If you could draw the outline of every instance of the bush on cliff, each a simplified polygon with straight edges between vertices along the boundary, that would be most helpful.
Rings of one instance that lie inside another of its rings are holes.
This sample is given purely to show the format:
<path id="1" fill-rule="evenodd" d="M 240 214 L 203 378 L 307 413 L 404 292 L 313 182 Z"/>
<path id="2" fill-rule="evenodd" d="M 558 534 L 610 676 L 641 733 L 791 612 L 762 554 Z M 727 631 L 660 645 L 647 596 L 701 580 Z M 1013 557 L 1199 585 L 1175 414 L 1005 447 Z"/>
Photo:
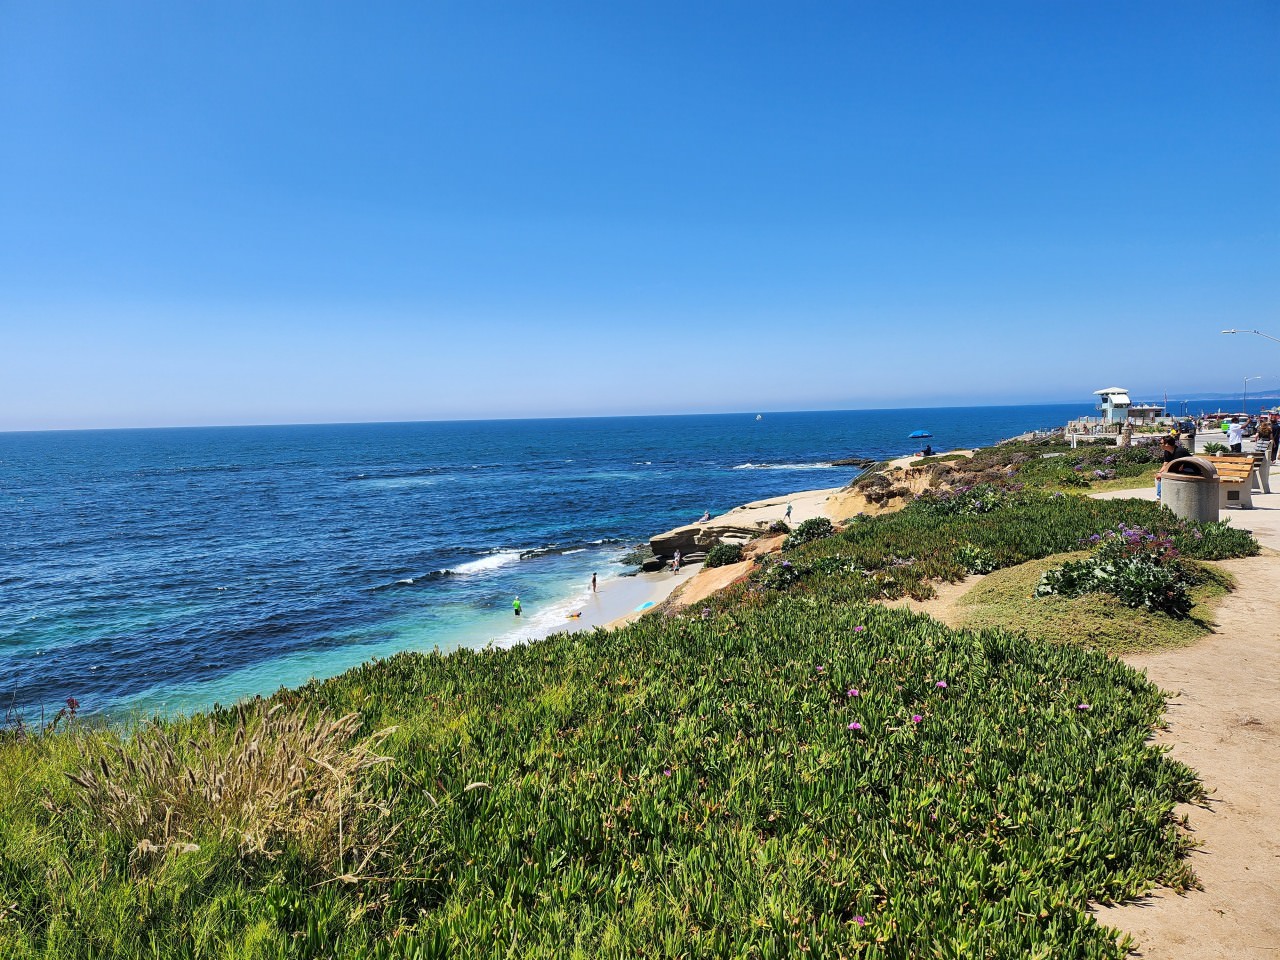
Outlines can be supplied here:
<path id="1" fill-rule="evenodd" d="M 742 558 L 742 547 L 738 544 L 721 543 L 709 548 L 703 565 L 708 568 L 722 566 L 740 562 Z"/>
<path id="2" fill-rule="evenodd" d="M 804 521 L 787 537 L 783 544 L 783 550 L 790 550 L 807 543 L 832 535 L 835 530 L 830 520 L 824 517 L 815 517 Z"/>

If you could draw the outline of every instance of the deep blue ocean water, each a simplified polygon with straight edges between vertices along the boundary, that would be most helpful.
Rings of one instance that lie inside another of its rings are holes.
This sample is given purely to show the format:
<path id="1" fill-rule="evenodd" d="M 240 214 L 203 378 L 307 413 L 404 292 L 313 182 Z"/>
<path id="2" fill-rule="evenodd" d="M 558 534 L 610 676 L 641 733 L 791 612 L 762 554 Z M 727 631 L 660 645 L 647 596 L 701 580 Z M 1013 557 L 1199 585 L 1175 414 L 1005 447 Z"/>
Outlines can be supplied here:
<path id="1" fill-rule="evenodd" d="M 828 465 L 833 458 L 897 456 L 919 448 L 910 431 L 929 429 L 935 450 L 979 445 L 1090 413 L 1087 405 L 796 413 L 544 420 L 48 432 L 0 434 L 0 712 L 52 710 L 74 695 L 84 712 L 114 714 L 189 711 L 335 674 L 371 657 L 408 649 L 453 648 L 515 638 L 510 599 L 518 593 L 532 615 L 518 624 L 528 634 L 547 627 L 536 615 L 582 590 L 591 575 L 620 576 L 623 550 L 665 529 L 760 498 L 846 483 L 857 471 Z"/>

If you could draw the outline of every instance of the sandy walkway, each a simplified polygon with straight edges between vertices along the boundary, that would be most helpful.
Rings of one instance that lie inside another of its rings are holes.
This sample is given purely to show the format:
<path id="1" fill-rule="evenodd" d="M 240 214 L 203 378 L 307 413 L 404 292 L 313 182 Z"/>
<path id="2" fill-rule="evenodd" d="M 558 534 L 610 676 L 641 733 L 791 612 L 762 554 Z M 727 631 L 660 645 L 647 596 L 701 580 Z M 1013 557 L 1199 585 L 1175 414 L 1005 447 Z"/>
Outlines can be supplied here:
<path id="1" fill-rule="evenodd" d="M 1208 808 L 1187 807 L 1193 836 L 1203 845 L 1190 856 L 1204 889 L 1181 898 L 1164 889 L 1132 904 L 1096 910 L 1099 920 L 1133 935 L 1142 958 L 1189 960 L 1216 958 L 1280 958 L 1280 555 L 1268 550 L 1265 556 L 1222 563 L 1238 580 L 1238 589 L 1223 600 L 1217 611 L 1218 631 L 1190 648 L 1125 657 L 1172 696 L 1159 742 L 1170 745 L 1172 755 L 1197 770 L 1211 796 Z M 1255 497 L 1256 510 L 1224 510 L 1223 520 L 1252 530 L 1264 546 L 1280 549 L 1280 493 Z"/>

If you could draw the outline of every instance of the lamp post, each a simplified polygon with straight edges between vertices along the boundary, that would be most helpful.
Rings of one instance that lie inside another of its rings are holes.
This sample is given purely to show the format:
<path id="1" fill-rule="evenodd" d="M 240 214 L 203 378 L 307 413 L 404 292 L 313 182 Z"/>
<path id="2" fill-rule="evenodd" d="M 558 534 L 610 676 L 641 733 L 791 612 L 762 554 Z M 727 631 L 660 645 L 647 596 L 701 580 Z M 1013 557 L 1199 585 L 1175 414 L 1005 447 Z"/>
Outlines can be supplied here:
<path id="1" fill-rule="evenodd" d="M 1220 331 L 1223 334 L 1232 334 L 1247 333 L 1257 335 L 1272 340 L 1276 342 L 1280 342 L 1280 338 L 1275 337 L 1257 330 L 1239 330 L 1234 328 Z"/>
<path id="2" fill-rule="evenodd" d="M 1252 380 L 1262 379 L 1261 375 L 1257 376 L 1243 378 L 1242 403 L 1245 415 L 1248 416 L 1247 405 L 1247 383 Z"/>

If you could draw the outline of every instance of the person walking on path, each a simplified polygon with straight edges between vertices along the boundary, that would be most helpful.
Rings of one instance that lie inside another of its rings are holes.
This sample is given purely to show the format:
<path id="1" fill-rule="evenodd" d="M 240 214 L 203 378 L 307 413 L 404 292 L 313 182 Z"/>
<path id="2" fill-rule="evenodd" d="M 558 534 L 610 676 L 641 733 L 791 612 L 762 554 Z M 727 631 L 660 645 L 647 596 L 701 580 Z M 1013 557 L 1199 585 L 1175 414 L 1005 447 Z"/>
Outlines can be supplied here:
<path id="1" fill-rule="evenodd" d="M 676 549 L 674 555 L 672 564 L 673 572 L 679 572 L 681 564 L 681 553 L 679 549 Z"/>
<path id="2" fill-rule="evenodd" d="M 784 518 L 784 522 L 790 522 L 792 515 L 792 504 L 789 502 L 786 507 Z"/>
<path id="3" fill-rule="evenodd" d="M 518 594 L 513 601 L 513 611 L 515 616 L 517 617 L 521 616 L 521 602 Z"/>
<path id="4" fill-rule="evenodd" d="M 597 574 L 593 573 L 591 580 L 591 589 L 593 593 L 597 593 Z"/>

